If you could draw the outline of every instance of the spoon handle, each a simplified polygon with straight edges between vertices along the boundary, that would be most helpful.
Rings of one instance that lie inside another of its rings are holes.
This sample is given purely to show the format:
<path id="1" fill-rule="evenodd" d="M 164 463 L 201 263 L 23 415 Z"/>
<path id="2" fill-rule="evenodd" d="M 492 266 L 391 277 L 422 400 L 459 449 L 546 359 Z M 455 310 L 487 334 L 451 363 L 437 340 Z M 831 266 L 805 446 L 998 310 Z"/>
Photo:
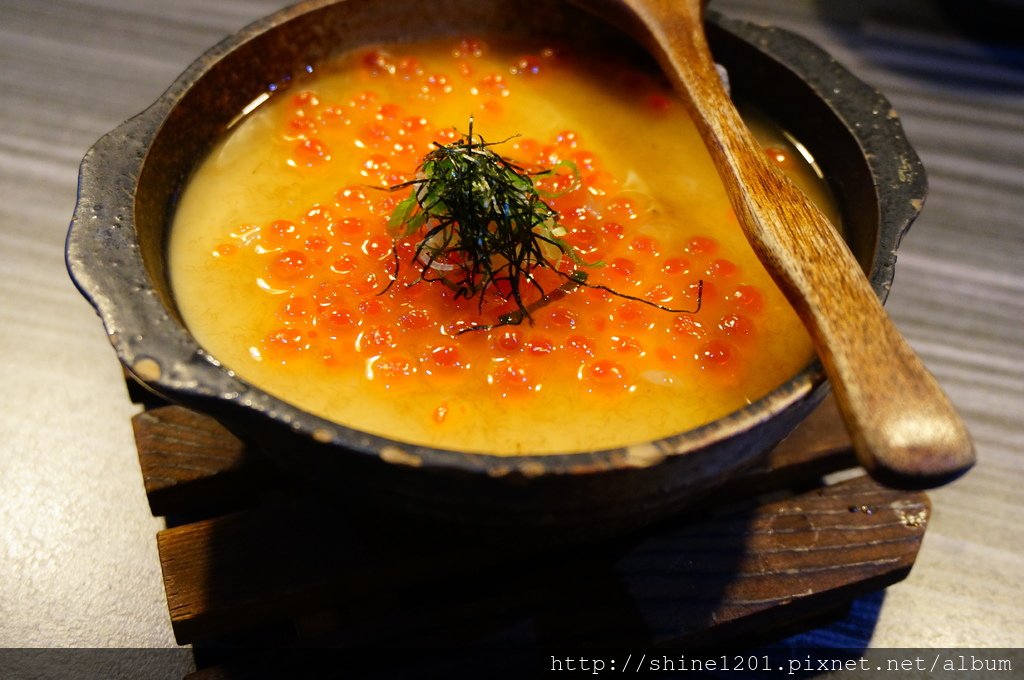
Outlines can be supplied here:
<path id="1" fill-rule="evenodd" d="M 700 0 L 621 0 L 640 22 L 649 47 L 684 98 L 722 178 L 735 211 L 754 250 L 807 326 L 830 381 L 860 462 L 870 473 L 886 482 L 919 487 L 943 483 L 965 472 L 974 462 L 974 448 L 964 424 L 937 383 L 891 321 L 854 258 L 831 223 L 788 178 L 772 166 L 747 129 L 722 86 L 704 36 Z"/>

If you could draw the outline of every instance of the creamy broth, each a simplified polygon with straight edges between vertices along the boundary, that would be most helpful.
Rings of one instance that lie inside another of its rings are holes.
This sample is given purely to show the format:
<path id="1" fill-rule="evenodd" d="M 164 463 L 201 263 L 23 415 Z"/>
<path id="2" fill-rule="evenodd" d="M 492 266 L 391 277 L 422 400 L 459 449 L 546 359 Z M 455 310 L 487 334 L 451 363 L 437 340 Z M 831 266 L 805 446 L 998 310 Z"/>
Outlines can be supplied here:
<path id="1" fill-rule="evenodd" d="M 633 444 L 689 430 L 744 406 L 796 374 L 813 356 L 808 334 L 747 245 L 697 131 L 666 84 L 656 76 L 569 49 L 481 40 L 446 41 L 362 49 L 323 66 L 246 115 L 198 169 L 181 197 L 169 241 L 171 279 L 181 314 L 202 346 L 242 378 L 290 403 L 343 425 L 408 443 L 495 454 L 575 452 Z M 408 191 L 387 190 L 415 177 L 419 163 L 435 142 L 450 143 L 466 132 L 471 114 L 476 131 L 500 154 L 533 171 L 571 161 L 553 177 L 537 177 L 571 244 L 587 263 L 588 282 L 611 290 L 583 287 L 536 305 L 531 322 L 460 333 L 466 326 L 494 324 L 510 304 L 493 293 L 485 301 L 458 299 L 441 283 L 416 281 L 415 236 L 395 242 L 387 233 L 388 216 Z M 757 116 L 748 119 L 770 156 L 838 223 L 824 184 L 786 136 Z M 670 312 L 631 298 L 689 311 L 698 307 L 698 283 L 703 281 L 697 313 Z"/>

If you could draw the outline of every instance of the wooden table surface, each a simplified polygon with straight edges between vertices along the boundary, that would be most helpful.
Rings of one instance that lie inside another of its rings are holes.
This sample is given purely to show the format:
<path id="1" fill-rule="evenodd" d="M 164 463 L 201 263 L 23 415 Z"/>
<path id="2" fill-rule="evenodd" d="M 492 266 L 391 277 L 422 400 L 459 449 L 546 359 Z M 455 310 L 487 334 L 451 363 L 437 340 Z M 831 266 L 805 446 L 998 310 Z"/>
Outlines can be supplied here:
<path id="1" fill-rule="evenodd" d="M 63 241 L 74 204 L 78 161 L 96 138 L 150 103 L 201 52 L 229 33 L 285 4 L 277 0 L 0 0 L 0 341 L 3 383 L 0 426 L 0 646 L 87 646 L 155 647 L 174 646 L 153 535 L 161 526 L 146 506 L 129 420 L 136 409 L 126 398 L 122 377 L 98 319 L 73 287 L 63 267 Z M 1024 647 L 1024 427 L 1024 50 L 1004 28 L 1016 24 L 1009 18 L 982 26 L 979 2 L 924 0 L 713 0 L 712 7 L 724 13 L 789 28 L 815 41 L 892 100 L 929 173 L 931 191 L 923 214 L 903 242 L 888 310 L 962 411 L 973 434 L 981 462 L 967 477 L 930 494 L 935 511 L 917 565 L 907 580 L 860 604 L 844 628 L 876 647 Z"/>

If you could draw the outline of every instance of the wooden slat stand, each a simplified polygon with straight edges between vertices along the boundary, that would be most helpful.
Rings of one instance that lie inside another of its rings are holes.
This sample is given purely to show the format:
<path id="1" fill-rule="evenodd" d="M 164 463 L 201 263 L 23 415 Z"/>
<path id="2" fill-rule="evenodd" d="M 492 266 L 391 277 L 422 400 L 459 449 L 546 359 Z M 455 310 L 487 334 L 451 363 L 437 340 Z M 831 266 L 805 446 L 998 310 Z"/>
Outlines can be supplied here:
<path id="1" fill-rule="evenodd" d="M 150 407 L 133 420 L 146 489 L 154 514 L 168 517 L 168 527 L 157 538 L 172 626 L 179 643 L 218 648 L 230 645 L 469 648 L 631 644 L 679 646 L 714 644 L 793 624 L 905 578 L 915 559 L 931 512 L 924 493 L 888 489 L 861 475 L 826 484 L 824 476 L 856 465 L 831 398 L 759 466 L 713 497 L 722 501 L 706 503 L 657 526 L 607 544 L 540 550 L 480 544 L 457 537 L 412 535 L 386 526 L 278 475 L 213 420 L 176 406 Z"/>

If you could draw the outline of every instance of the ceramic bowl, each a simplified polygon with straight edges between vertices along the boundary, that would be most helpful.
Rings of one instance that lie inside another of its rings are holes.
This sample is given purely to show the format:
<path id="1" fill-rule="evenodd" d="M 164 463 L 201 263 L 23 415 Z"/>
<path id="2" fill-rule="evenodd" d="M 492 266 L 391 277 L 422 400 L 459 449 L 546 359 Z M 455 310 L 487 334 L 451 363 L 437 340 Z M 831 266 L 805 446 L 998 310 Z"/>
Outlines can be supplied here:
<path id="1" fill-rule="evenodd" d="M 182 184 L 240 110 L 269 88 L 338 52 L 365 44 L 444 34 L 460 35 L 505 32 L 566 36 L 609 49 L 640 50 L 626 36 L 568 3 L 555 0 L 434 0 L 348 0 L 306 2 L 257 22 L 220 43 L 194 62 L 151 107 L 103 137 L 82 160 L 78 203 L 69 232 L 66 255 L 71 277 L 101 318 L 118 358 L 133 376 L 157 395 L 212 416 L 288 469 L 350 497 L 372 499 L 384 507 L 461 526 L 610 533 L 642 525 L 677 510 L 764 455 L 818 404 L 826 381 L 816 360 L 758 402 L 698 429 L 636 446 L 562 455 L 492 456 L 408 445 L 343 427 L 309 414 L 241 380 L 198 345 L 178 313 L 165 266 L 166 233 Z M 824 170 L 841 211 L 848 243 L 883 301 L 891 283 L 899 240 L 920 210 L 926 188 L 922 168 L 887 100 L 814 45 L 793 34 L 710 14 L 706 23 L 715 59 L 728 69 L 734 98 L 754 103 L 808 147 Z"/>

